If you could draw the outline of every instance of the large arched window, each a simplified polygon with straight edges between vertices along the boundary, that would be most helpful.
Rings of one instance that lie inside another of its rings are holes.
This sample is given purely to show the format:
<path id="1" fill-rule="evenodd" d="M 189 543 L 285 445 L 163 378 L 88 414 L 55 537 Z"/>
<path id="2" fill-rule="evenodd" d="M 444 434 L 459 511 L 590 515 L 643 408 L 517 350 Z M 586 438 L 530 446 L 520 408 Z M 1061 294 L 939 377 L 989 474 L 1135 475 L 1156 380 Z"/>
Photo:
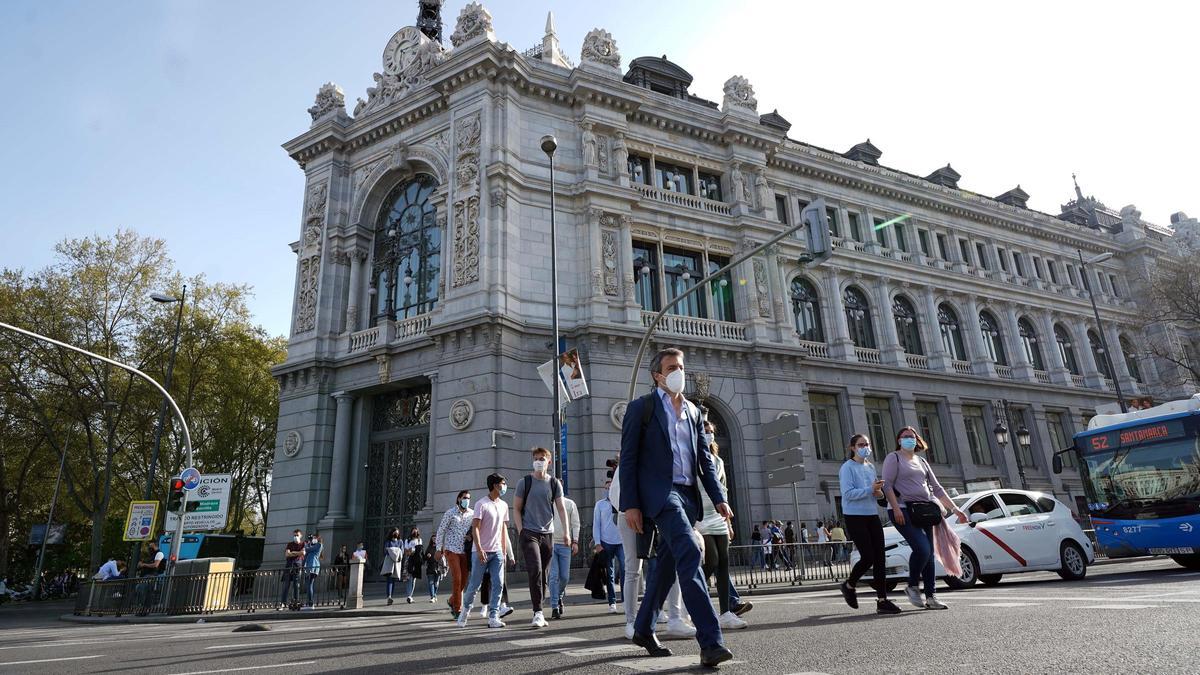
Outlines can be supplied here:
<path id="1" fill-rule="evenodd" d="M 1071 374 L 1080 375 L 1078 364 L 1074 354 L 1073 345 L 1066 330 L 1060 325 L 1056 324 L 1054 327 L 1054 334 L 1058 349 L 1064 365 Z"/>
<path id="2" fill-rule="evenodd" d="M 1021 318 L 1018 322 L 1019 335 L 1022 347 L 1029 362 L 1035 370 L 1045 370 L 1044 363 L 1042 356 L 1035 329 L 1031 323 L 1025 318 Z"/>
<path id="3" fill-rule="evenodd" d="M 431 197 L 438 184 L 433 177 L 422 174 L 394 187 L 385 199 L 375 230 L 372 285 L 372 323 L 384 319 L 408 318 L 431 311 L 437 303 L 441 278 L 441 234 Z"/>
<path id="4" fill-rule="evenodd" d="M 997 365 L 1008 365 L 1003 340 L 1003 336 L 999 328 L 999 324 L 990 312 L 984 311 L 979 314 L 979 321 L 985 348 L 990 359 Z"/>
<path id="5" fill-rule="evenodd" d="M 849 287 L 844 291 L 843 298 L 848 330 L 850 339 L 858 347 L 875 349 L 876 345 L 869 305 L 865 295 L 862 291 L 854 287 Z"/>
<path id="6" fill-rule="evenodd" d="M 805 279 L 798 277 L 792 281 L 790 290 L 796 329 L 800 339 L 812 342 L 825 342 L 824 337 L 818 296 L 815 287 Z"/>
<path id="7" fill-rule="evenodd" d="M 898 341 L 905 353 L 919 355 L 923 354 L 917 314 L 913 305 L 908 299 L 902 296 L 895 296 L 892 306 Z"/>
<path id="8" fill-rule="evenodd" d="M 966 361 L 968 357 L 965 348 L 960 324 L 956 311 L 945 302 L 938 306 L 938 322 L 944 351 L 951 359 L 959 361 Z"/>
<path id="9" fill-rule="evenodd" d="M 1138 365 L 1137 356 L 1132 344 L 1124 335 L 1119 337 L 1120 348 L 1128 370 L 1129 374 L 1136 382 L 1141 383 L 1143 382 Z"/>
<path id="10" fill-rule="evenodd" d="M 1088 329 L 1087 334 L 1090 348 L 1098 370 L 1105 378 L 1112 379 L 1113 375 L 1102 341 L 1095 331 Z"/>

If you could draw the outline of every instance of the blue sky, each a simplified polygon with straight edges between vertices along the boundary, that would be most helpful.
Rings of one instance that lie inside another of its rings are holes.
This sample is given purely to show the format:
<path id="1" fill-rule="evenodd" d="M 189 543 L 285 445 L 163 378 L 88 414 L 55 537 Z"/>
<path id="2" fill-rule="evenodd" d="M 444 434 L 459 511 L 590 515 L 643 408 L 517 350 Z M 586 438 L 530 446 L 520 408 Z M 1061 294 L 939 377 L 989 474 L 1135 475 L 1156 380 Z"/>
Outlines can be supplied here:
<path id="1" fill-rule="evenodd" d="M 1011 2 L 1000 8 L 967 3 L 575 2 L 488 2 L 498 38 L 521 50 L 540 42 L 547 10 L 553 9 L 563 49 L 576 61 L 583 35 L 597 25 L 614 33 L 625 63 L 636 56 L 665 54 L 695 75 L 692 93 L 718 101 L 725 78 L 744 74 L 756 89 L 761 113 L 776 108 L 793 123 L 791 137 L 840 151 L 868 137 L 884 151 L 882 164 L 924 175 L 951 161 L 967 189 L 996 196 L 1020 182 L 1034 208 L 1055 213 L 1072 195 L 1070 173 L 1078 171 L 1083 188 L 1115 208 L 1134 202 L 1148 220 L 1165 225 L 1175 210 L 1200 215 L 1195 40 L 1198 10 L 1161 4 Z M 294 257 L 286 245 L 298 237 L 304 175 L 279 145 L 309 128 L 307 109 L 323 81 L 340 83 L 350 104 L 365 93 L 389 36 L 416 17 L 416 1 L 358 2 L 60 2 L 9 0 L 0 5 L 0 82 L 8 100 L 0 108 L 4 160 L 0 185 L 0 266 L 38 268 L 50 262 L 55 241 L 125 228 L 166 239 L 181 272 L 253 285 L 255 318 L 274 334 L 286 334 L 292 300 Z M 463 2 L 453 0 L 443 10 L 447 42 Z"/>

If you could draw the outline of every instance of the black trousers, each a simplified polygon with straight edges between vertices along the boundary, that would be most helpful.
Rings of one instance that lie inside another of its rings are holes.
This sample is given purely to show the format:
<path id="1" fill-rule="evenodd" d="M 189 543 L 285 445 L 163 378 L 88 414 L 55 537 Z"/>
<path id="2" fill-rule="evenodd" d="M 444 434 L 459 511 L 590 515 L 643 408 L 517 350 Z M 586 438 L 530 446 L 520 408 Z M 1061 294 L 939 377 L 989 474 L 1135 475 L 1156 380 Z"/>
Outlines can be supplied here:
<path id="1" fill-rule="evenodd" d="M 860 559 L 855 565 L 846 581 L 849 586 L 854 587 L 868 569 L 872 569 L 874 584 L 879 599 L 886 599 L 886 561 L 884 547 L 884 537 L 882 524 L 878 516 L 845 515 L 847 534 L 854 543 L 860 554 Z"/>
<path id="2" fill-rule="evenodd" d="M 703 568 L 706 580 L 715 574 L 718 597 L 721 614 L 728 613 L 730 600 L 729 585 L 730 581 L 728 551 L 729 540 L 727 535 L 703 535 L 705 546 Z"/>

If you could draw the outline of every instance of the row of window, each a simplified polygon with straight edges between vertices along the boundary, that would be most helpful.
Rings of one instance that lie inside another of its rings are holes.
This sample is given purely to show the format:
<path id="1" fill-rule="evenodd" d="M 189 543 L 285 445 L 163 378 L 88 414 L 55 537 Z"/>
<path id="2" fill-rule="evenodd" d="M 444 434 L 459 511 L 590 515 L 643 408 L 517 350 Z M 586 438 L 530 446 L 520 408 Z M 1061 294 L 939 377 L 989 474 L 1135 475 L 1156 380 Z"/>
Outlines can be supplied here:
<path id="1" fill-rule="evenodd" d="M 650 185 L 666 191 L 693 195 L 716 201 L 722 201 L 722 194 L 720 184 L 720 176 L 702 171 L 695 167 L 676 165 L 657 159 L 631 154 L 628 158 L 627 169 L 631 182 Z"/>

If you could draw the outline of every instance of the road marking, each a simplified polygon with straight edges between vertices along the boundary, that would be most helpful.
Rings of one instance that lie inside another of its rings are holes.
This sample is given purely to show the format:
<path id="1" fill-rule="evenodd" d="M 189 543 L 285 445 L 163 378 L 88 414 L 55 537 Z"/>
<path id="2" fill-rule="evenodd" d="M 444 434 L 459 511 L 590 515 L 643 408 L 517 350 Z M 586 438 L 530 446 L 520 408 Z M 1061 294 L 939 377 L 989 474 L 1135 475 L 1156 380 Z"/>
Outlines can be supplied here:
<path id="1" fill-rule="evenodd" d="M 5 666 L 20 665 L 42 663 L 67 661 L 93 659 L 96 658 L 100 658 L 105 655 L 90 655 L 88 656 L 65 657 L 57 658 L 32 660 L 28 660 L 12 662 L 4 662 L 0 663 L 0 666 Z"/>
<path id="2" fill-rule="evenodd" d="M 1081 607 L 1080 609 L 1110 609 L 1123 610 L 1134 609 L 1157 608 L 1161 608 L 1161 605 L 1120 604 L 1111 604 L 1109 605 L 1097 605 Z"/>
<path id="3" fill-rule="evenodd" d="M 642 647 L 627 643 L 625 644 L 614 644 L 575 650 L 555 650 L 567 656 L 574 658 L 608 655 L 631 651 L 643 651 Z"/>
<path id="4" fill-rule="evenodd" d="M 509 643 L 515 646 L 525 648 L 534 648 L 553 645 L 572 643 L 585 642 L 586 639 L 572 636 L 559 636 L 549 635 L 544 637 L 532 639 L 510 640 Z"/>
<path id="5" fill-rule="evenodd" d="M 694 669 L 698 664 L 696 656 L 687 655 L 642 659 L 616 662 L 611 665 L 639 672 L 656 672 L 686 670 Z M 745 661 L 732 660 L 723 665 L 741 664 Z"/>
<path id="6" fill-rule="evenodd" d="M 272 668 L 278 668 L 296 666 L 310 665 L 315 663 L 315 661 L 305 661 L 301 662 L 294 662 L 264 665 L 212 670 L 198 671 L 193 671 L 179 675 L 210 675 L 219 673 L 240 672 L 252 670 Z"/>
<path id="7" fill-rule="evenodd" d="M 209 650 L 216 649 L 232 649 L 244 647 L 251 647 L 255 648 L 264 647 L 269 647 L 283 645 L 318 642 L 323 640 L 315 637 L 311 639 L 307 639 L 291 640 L 267 643 L 263 642 L 245 643 L 235 643 L 231 644 L 207 646 L 203 649 Z"/>
<path id="8" fill-rule="evenodd" d="M 1041 603 L 1021 602 L 996 602 L 992 603 L 980 603 L 971 606 L 980 607 L 989 607 L 1012 608 L 1018 607 L 1039 606 Z"/>

